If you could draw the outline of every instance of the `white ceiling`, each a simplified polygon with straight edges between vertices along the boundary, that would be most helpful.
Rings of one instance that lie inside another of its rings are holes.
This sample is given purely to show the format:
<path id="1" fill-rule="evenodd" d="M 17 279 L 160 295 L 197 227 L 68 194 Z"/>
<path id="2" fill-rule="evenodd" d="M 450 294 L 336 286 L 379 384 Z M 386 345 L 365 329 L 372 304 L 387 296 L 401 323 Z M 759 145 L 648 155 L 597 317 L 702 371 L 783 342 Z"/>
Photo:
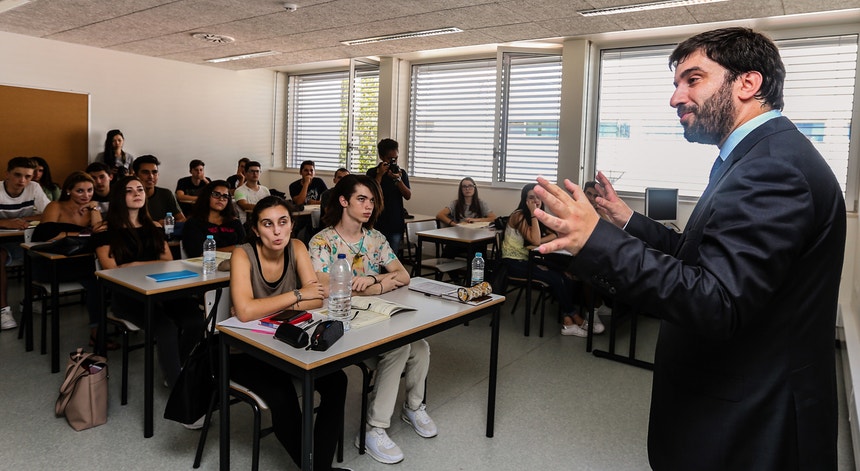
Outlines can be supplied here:
<path id="1" fill-rule="evenodd" d="M 279 55 L 215 64 L 211 66 L 235 70 L 279 67 L 368 56 L 391 56 L 438 49 L 586 35 L 663 27 L 782 16 L 860 8 L 860 0 L 730 0 L 722 3 L 586 18 L 578 14 L 577 10 L 637 3 L 641 0 L 291 0 L 300 7 L 294 12 L 286 11 L 281 0 L 32 0 L 27 4 L 0 14 L 0 31 L 8 32 L 203 65 L 206 59 L 270 50 L 279 51 Z M 462 29 L 463 33 L 383 42 L 359 46 L 345 46 L 339 41 L 452 26 Z M 200 32 L 232 36 L 237 40 L 230 44 L 211 44 L 191 36 Z"/>

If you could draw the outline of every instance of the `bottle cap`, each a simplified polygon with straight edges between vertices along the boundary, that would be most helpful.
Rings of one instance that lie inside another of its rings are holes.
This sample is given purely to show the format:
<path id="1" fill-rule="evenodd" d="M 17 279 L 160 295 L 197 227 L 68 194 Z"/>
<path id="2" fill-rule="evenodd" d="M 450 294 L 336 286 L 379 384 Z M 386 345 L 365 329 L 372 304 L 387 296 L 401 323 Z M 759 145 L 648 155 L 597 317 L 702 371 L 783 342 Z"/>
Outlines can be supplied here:
<path id="1" fill-rule="evenodd" d="M 166 216 L 172 216 L 172 212 L 166 212 Z"/>
<path id="2" fill-rule="evenodd" d="M 340 259 L 344 259 L 346 258 L 346 254 L 342 253 L 338 254 L 337 258 Z"/>
<path id="3" fill-rule="evenodd" d="M 206 238 L 209 239 L 214 239 L 214 236 L 212 235 L 207 235 Z"/>
<path id="4" fill-rule="evenodd" d="M 482 253 L 480 252 L 476 252 L 475 255 L 476 259 L 478 257 L 482 257 Z"/>

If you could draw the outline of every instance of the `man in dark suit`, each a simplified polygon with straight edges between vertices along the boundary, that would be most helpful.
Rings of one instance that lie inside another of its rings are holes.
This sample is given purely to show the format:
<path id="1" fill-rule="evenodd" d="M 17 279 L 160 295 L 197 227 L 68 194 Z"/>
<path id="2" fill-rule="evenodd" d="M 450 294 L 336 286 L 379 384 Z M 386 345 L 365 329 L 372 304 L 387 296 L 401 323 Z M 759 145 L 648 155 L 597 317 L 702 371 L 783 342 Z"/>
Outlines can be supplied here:
<path id="1" fill-rule="evenodd" d="M 742 27 L 705 32 L 681 43 L 670 57 L 676 88 L 670 103 L 678 112 L 687 140 L 717 145 L 721 150 L 708 186 L 691 215 L 683 234 L 675 233 L 633 211 L 617 195 L 606 177 L 600 173 L 599 211 L 612 222 L 602 221 L 578 185 L 564 181 L 572 196 L 541 178 L 536 190 L 553 215 L 538 210 L 537 217 L 561 237 L 540 247 L 543 253 L 564 248 L 576 255 L 570 269 L 580 277 L 614 293 L 616 298 L 662 318 L 656 353 L 648 443 L 650 466 L 658 470 L 763 470 L 836 469 L 837 402 L 836 397 L 834 327 L 846 229 L 844 198 L 833 173 L 811 143 L 780 113 L 785 70 L 775 45 L 766 37 Z"/>

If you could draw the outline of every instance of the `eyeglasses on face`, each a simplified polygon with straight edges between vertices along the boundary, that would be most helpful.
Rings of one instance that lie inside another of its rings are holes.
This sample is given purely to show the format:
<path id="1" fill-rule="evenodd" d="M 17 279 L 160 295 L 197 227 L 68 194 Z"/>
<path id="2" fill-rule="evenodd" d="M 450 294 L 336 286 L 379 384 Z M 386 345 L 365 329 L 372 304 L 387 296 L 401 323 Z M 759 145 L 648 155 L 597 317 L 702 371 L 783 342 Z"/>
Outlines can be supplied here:
<path id="1" fill-rule="evenodd" d="M 476 187 L 476 185 L 472 184 L 465 184 L 460 187 L 463 189 L 475 189 Z"/>
<path id="2" fill-rule="evenodd" d="M 231 198 L 230 197 L 229 193 L 222 193 L 215 191 L 214 191 L 210 194 L 211 198 L 216 199 L 228 200 Z"/>

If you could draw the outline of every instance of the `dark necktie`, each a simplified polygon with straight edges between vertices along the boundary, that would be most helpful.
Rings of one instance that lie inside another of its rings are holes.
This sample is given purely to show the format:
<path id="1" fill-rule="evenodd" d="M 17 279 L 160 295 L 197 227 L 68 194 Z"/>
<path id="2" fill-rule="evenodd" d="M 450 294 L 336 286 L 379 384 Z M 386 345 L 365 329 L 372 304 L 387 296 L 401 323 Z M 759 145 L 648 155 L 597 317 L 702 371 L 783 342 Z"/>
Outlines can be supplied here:
<path id="1" fill-rule="evenodd" d="M 715 161 L 710 171 L 709 180 L 709 184 L 712 182 L 720 167 L 723 163 L 723 159 L 718 156 Z"/>

